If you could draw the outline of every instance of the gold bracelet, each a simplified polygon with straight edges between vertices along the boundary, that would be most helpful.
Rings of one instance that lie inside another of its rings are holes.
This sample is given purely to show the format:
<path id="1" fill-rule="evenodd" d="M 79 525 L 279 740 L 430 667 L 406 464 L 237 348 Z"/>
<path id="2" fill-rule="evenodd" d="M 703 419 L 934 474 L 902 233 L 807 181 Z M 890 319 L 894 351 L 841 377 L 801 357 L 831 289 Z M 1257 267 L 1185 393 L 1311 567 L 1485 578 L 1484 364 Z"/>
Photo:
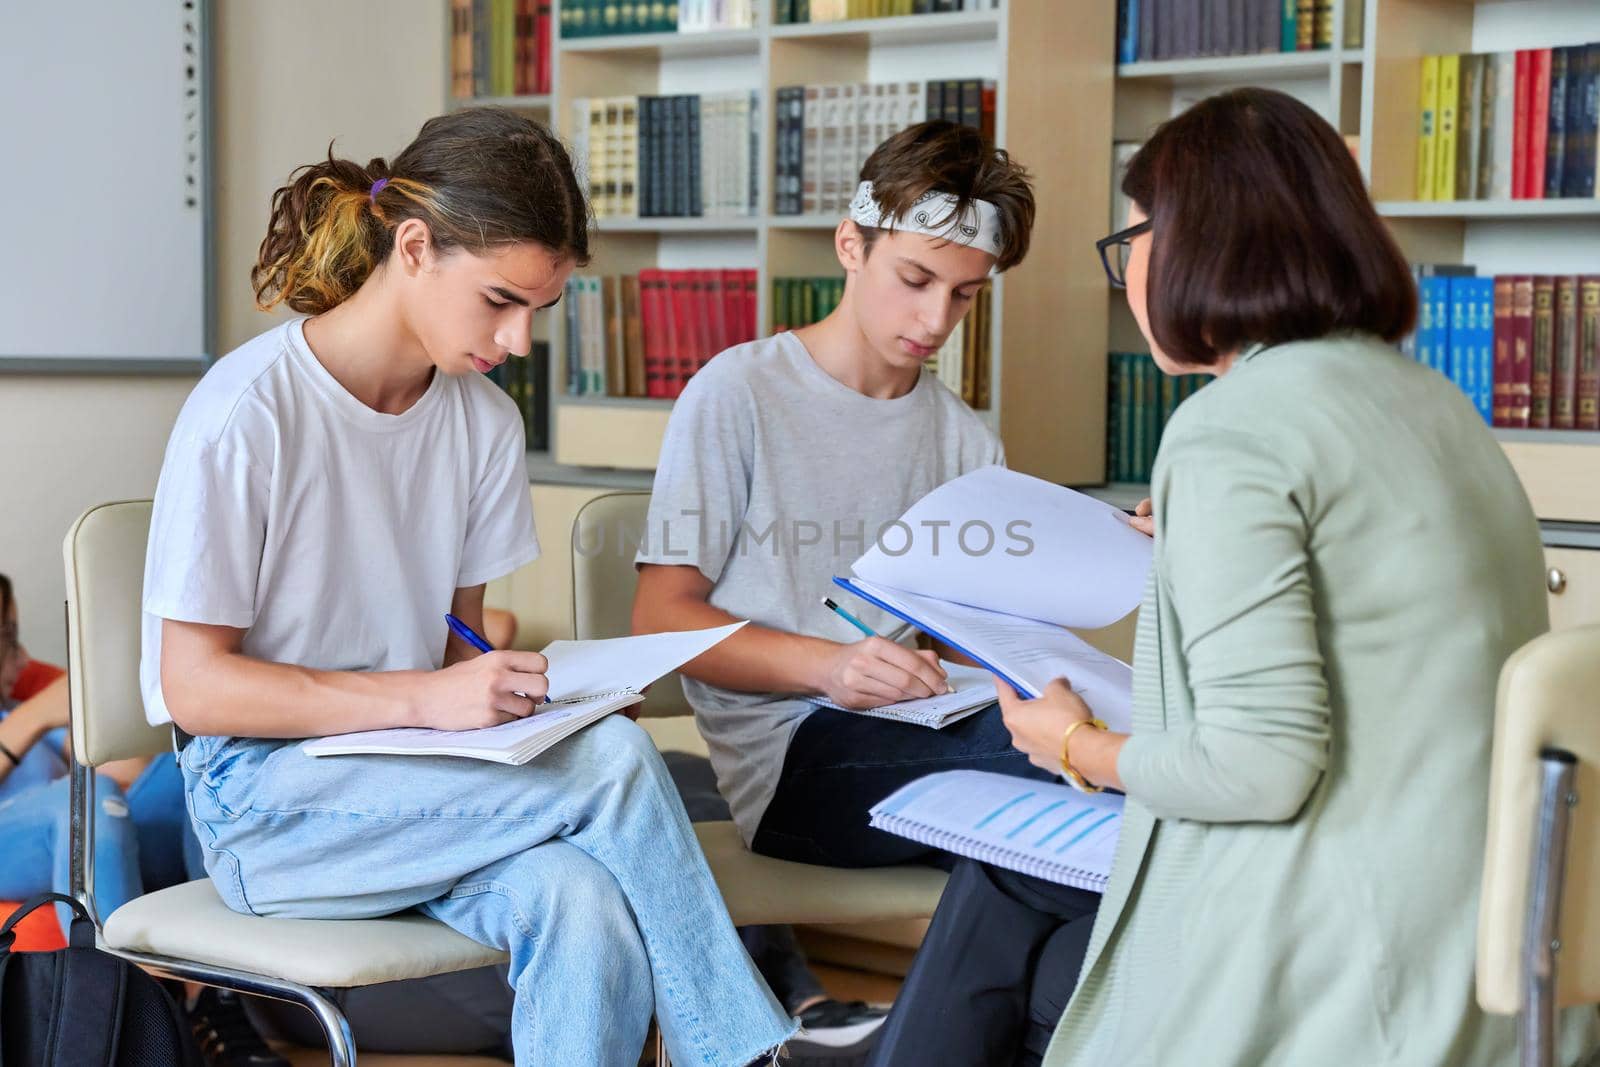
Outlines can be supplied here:
<path id="1" fill-rule="evenodd" d="M 1090 726 L 1103 732 L 1108 729 L 1106 723 L 1096 717 L 1077 721 L 1068 726 L 1063 735 L 1061 747 L 1060 764 L 1063 774 L 1079 790 L 1088 793 L 1095 793 L 1103 791 L 1103 787 L 1091 783 L 1079 772 L 1071 766 L 1068 755 L 1068 743 L 1074 732 L 1081 727 Z"/>

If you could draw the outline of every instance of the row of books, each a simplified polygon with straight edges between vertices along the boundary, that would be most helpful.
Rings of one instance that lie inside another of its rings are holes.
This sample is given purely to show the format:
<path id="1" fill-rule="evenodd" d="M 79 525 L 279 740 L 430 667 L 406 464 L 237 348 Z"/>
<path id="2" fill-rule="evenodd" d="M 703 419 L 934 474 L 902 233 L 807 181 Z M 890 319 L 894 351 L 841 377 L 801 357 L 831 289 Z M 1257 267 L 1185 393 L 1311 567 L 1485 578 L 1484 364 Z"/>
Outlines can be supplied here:
<path id="1" fill-rule="evenodd" d="M 753 28 L 756 24 L 756 0 L 561 0 L 560 28 L 563 38 L 570 38 L 642 33 L 695 33 Z"/>
<path id="2" fill-rule="evenodd" d="M 962 318 L 936 354 L 924 366 L 969 406 L 978 410 L 986 410 L 990 407 L 992 367 L 992 287 L 986 284 L 978 293 L 968 314 Z"/>
<path id="3" fill-rule="evenodd" d="M 995 82 L 979 79 L 791 86 L 776 89 L 776 139 L 774 149 L 774 208 L 777 215 L 843 214 L 854 194 L 862 166 L 873 150 L 894 133 L 928 119 L 943 118 L 971 125 L 994 137 Z"/>
<path id="4" fill-rule="evenodd" d="M 1168 422 L 1179 405 L 1209 380 L 1207 375 L 1170 376 L 1161 372 L 1148 353 L 1111 352 L 1109 357 L 1106 480 L 1113 482 L 1150 482 L 1160 439 Z"/>
<path id="5" fill-rule="evenodd" d="M 1338 38 L 1346 48 L 1361 48 L 1363 38 L 1364 0 L 1345 0 L 1343 26 L 1335 33 L 1333 0 L 1118 0 L 1117 60 L 1120 64 L 1141 61 L 1331 49 Z"/>
<path id="6" fill-rule="evenodd" d="M 757 271 L 745 269 L 646 270 L 635 275 L 609 276 L 573 275 L 568 281 L 563 299 L 565 322 L 566 391 L 569 395 L 676 398 L 690 378 L 720 351 L 756 338 Z"/>
<path id="7" fill-rule="evenodd" d="M 451 92 L 455 98 L 547 94 L 551 91 L 552 0 L 451 0 Z"/>
<path id="8" fill-rule="evenodd" d="M 527 448 L 532 451 L 548 451 L 550 444 L 549 435 L 550 417 L 550 348 L 546 342 L 535 342 L 528 357 L 508 359 L 489 373 L 488 377 L 510 395 L 523 415 Z"/>
<path id="9" fill-rule="evenodd" d="M 998 0 L 775 0 L 774 17 L 778 24 L 817 22 L 965 11 L 992 10 L 998 7 Z"/>
<path id="10" fill-rule="evenodd" d="M 574 149 L 586 173 L 592 209 L 597 219 L 628 217 L 717 217 L 754 215 L 758 209 L 760 96 L 755 90 L 699 95 L 580 98 L 574 102 Z"/>
<path id="11" fill-rule="evenodd" d="M 1417 332 L 1401 349 L 1442 373 L 1467 394 L 1487 422 L 1498 427 L 1569 430 L 1600 430 L 1600 275 L 1505 275 L 1478 277 L 1470 266 L 1425 265 L 1418 267 L 1419 321 Z"/>
<path id="12" fill-rule="evenodd" d="M 1422 62 L 1416 196 L 1421 200 L 1593 198 L 1596 194 L 1596 160 L 1600 145 L 1600 43 L 1495 53 L 1425 56 Z"/>
<path id="13" fill-rule="evenodd" d="M 773 279 L 773 294 L 772 317 L 774 334 L 819 322 L 833 311 L 842 300 L 844 285 L 843 277 L 778 277 Z"/>

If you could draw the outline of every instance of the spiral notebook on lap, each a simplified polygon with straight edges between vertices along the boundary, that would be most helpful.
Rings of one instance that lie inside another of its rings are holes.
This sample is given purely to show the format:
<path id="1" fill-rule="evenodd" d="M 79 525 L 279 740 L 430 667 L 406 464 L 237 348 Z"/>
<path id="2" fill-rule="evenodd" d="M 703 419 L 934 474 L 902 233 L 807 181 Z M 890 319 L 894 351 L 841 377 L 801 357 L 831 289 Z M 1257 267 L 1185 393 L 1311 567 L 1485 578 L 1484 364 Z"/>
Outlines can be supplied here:
<path id="1" fill-rule="evenodd" d="M 870 810 L 870 826 L 946 851 L 1053 882 L 1102 893 L 1109 877 L 1122 821 L 1123 797 L 1114 793 L 1084 794 L 1063 783 L 1034 781 L 990 772 L 959 770 L 935 773 L 908 784 Z"/>
<path id="2" fill-rule="evenodd" d="M 848 709 L 825 699 L 812 699 L 813 704 L 853 713 L 911 723 L 934 729 L 940 729 L 968 717 L 995 702 L 996 694 L 990 674 L 984 669 L 941 661 L 941 666 L 945 669 L 952 692 L 922 699 L 905 701 L 866 710 Z"/>
<path id="3" fill-rule="evenodd" d="M 747 623 L 742 622 L 712 629 L 600 640 L 551 642 L 542 652 L 548 662 L 549 700 L 528 718 L 476 730 L 451 731 L 422 728 L 396 728 L 330 736 L 306 742 L 301 750 L 311 756 L 370 754 L 467 757 L 509 764 L 523 764 L 605 716 L 643 701 L 647 686 L 726 639 Z"/>

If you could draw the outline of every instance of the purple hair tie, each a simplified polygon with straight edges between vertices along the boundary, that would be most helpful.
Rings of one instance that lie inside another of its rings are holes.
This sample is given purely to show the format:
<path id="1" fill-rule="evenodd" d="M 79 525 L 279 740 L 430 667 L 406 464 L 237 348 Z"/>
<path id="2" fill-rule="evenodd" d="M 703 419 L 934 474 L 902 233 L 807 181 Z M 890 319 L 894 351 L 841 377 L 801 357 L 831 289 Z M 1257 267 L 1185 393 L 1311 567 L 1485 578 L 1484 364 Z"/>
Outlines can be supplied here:
<path id="1" fill-rule="evenodd" d="M 381 178 L 373 183 L 369 191 L 369 202 L 375 202 L 376 197 L 389 183 L 389 178 Z"/>

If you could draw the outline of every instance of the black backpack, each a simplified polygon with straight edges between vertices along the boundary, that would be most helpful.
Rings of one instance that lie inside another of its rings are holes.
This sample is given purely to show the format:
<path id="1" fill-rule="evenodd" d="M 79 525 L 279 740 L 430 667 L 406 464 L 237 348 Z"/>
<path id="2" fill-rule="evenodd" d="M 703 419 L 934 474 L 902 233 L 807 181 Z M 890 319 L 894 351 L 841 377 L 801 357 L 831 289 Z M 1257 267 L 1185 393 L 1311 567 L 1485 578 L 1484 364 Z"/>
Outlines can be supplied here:
<path id="1" fill-rule="evenodd" d="M 28 899 L 0 928 L 0 1067 L 203 1067 L 184 1013 L 158 981 L 134 965 L 95 948 L 95 926 L 81 903 L 63 895 L 48 892 Z M 32 910 L 54 902 L 69 906 L 74 911 L 67 948 L 52 952 L 13 952 L 14 925 Z"/>

